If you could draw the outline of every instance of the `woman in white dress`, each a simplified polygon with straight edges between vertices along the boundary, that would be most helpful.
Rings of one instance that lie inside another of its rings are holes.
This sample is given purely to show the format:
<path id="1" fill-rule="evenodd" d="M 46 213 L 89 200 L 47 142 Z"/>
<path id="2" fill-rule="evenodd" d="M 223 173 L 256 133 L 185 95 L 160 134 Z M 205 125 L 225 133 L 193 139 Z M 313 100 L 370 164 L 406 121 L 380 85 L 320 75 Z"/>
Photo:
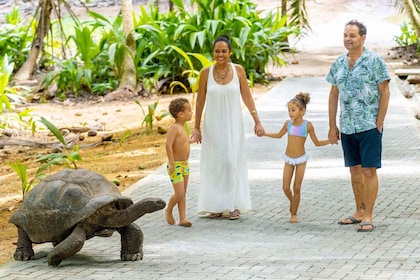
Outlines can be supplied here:
<path id="1" fill-rule="evenodd" d="M 216 62 L 215 64 L 202 70 L 200 75 L 195 114 L 195 126 L 192 137 L 197 143 L 202 143 L 200 167 L 200 183 L 198 203 L 198 214 L 215 218 L 221 217 L 225 213 L 231 220 L 238 219 L 240 214 L 251 209 L 251 204 L 246 157 L 246 146 L 241 103 L 241 99 L 251 114 L 255 123 L 254 131 L 256 135 L 262 136 L 264 132 L 263 126 L 261 125 L 247 81 L 247 77 L 243 67 L 230 62 L 231 46 L 228 36 L 219 36 L 213 44 L 213 57 Z M 203 111 L 204 109 L 203 134 L 201 134 L 200 125 Z"/>

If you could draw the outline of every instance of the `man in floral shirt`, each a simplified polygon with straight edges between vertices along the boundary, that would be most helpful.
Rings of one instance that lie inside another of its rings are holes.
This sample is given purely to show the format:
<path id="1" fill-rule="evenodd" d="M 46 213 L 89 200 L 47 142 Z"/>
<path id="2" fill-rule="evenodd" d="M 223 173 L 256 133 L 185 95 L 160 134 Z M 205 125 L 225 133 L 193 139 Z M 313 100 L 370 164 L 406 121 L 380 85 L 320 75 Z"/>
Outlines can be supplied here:
<path id="1" fill-rule="evenodd" d="M 384 60 L 364 47 L 366 36 L 366 27 L 360 22 L 353 20 L 345 24 L 344 37 L 344 45 L 348 52 L 338 57 L 333 64 L 326 79 L 331 85 L 329 100 L 329 139 L 331 144 L 338 144 L 338 140 L 341 139 L 345 163 L 345 166 L 350 168 L 351 180 L 356 206 L 355 214 L 339 221 L 339 224 L 358 224 L 358 232 L 365 232 L 374 230 L 373 217 L 373 210 L 378 190 L 378 178 L 376 169 L 381 167 L 382 139 L 383 125 L 390 97 L 389 84 L 390 77 Z M 340 101 L 339 129 L 336 123 L 338 107 L 338 101 Z"/>

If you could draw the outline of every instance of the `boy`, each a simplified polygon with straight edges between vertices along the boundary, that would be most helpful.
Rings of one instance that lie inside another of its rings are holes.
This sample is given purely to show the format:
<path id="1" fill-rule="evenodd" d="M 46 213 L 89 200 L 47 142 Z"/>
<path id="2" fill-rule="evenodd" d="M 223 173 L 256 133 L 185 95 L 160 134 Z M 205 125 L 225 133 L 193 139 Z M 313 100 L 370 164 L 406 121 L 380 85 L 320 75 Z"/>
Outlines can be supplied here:
<path id="1" fill-rule="evenodd" d="M 168 224 L 173 225 L 176 223 L 172 213 L 175 204 L 177 204 L 179 213 L 179 226 L 189 227 L 193 224 L 186 219 L 186 194 L 189 175 L 189 168 L 188 161 L 190 149 L 190 143 L 195 142 L 188 137 L 187 133 L 184 126 L 186 122 L 191 120 L 192 116 L 191 106 L 186 98 L 177 98 L 172 100 L 169 106 L 169 110 L 171 114 L 175 119 L 175 123 L 168 129 L 166 144 L 166 149 L 168 160 L 167 167 L 167 171 L 169 175 L 174 189 L 174 193 L 170 198 L 165 211 L 165 217 Z"/>

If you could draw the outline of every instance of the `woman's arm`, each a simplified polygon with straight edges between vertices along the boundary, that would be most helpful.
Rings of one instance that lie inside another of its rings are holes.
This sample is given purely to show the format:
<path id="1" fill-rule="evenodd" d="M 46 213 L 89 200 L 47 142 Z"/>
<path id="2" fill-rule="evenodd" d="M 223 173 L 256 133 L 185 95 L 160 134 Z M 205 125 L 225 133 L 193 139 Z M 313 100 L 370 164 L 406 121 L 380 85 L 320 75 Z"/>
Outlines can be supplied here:
<path id="1" fill-rule="evenodd" d="M 259 136 L 263 136 L 264 132 L 264 129 L 260 121 L 256 107 L 250 90 L 248 85 L 247 78 L 244 68 L 241 65 L 235 64 L 232 65 L 235 67 L 238 74 L 238 77 L 240 85 L 241 96 L 244 103 L 248 109 L 253 119 L 255 124 L 254 128 L 254 132 Z"/>
<path id="2" fill-rule="evenodd" d="M 207 87 L 207 83 L 209 72 L 209 68 L 207 67 L 201 71 L 199 78 L 199 84 L 196 101 L 195 115 L 195 119 L 194 128 L 192 135 L 192 140 L 193 138 L 195 142 L 200 143 L 202 139 L 200 126 L 201 122 L 202 115 L 206 99 Z"/>

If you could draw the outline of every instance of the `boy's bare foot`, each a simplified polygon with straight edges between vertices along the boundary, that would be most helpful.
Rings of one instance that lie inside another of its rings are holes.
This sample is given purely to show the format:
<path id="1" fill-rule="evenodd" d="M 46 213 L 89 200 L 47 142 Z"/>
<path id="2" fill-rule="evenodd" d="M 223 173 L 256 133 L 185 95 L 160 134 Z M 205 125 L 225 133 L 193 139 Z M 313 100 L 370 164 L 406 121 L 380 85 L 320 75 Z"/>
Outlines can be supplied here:
<path id="1" fill-rule="evenodd" d="M 165 217 L 168 224 L 173 225 L 175 224 L 175 220 L 172 214 L 172 213 L 169 212 L 167 208 L 165 211 Z"/>
<path id="2" fill-rule="evenodd" d="M 298 223 L 297 215 L 292 215 L 290 219 L 289 218 L 289 223 Z"/>
<path id="3" fill-rule="evenodd" d="M 179 226 L 190 227 L 192 226 L 192 223 L 191 222 L 187 220 L 184 220 L 179 222 Z"/>

